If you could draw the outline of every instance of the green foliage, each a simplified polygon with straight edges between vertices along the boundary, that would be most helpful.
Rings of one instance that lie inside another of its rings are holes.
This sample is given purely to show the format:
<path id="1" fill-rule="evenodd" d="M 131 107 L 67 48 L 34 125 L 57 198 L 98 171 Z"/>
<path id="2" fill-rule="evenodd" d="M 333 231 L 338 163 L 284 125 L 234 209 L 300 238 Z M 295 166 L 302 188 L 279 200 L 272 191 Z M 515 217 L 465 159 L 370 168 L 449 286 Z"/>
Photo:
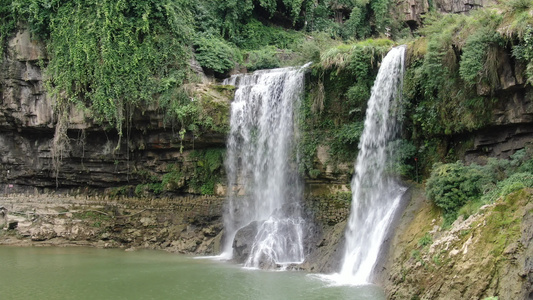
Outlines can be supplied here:
<path id="1" fill-rule="evenodd" d="M 270 69 L 280 67 L 280 61 L 277 55 L 277 48 L 270 46 L 266 47 L 261 48 L 263 49 L 250 51 L 246 54 L 248 54 L 247 61 L 245 65 L 247 67 L 248 71 L 252 71 L 262 69 Z"/>
<path id="2" fill-rule="evenodd" d="M 305 8 L 304 29 L 309 32 L 322 32 L 326 33 L 330 37 L 336 36 L 340 28 L 339 24 L 334 21 L 334 13 L 329 6 L 329 1 L 307 1 Z"/>
<path id="3" fill-rule="evenodd" d="M 531 14 L 531 10 L 533 7 L 533 1 L 529 0 L 510 0 L 508 1 L 502 1 L 500 10 L 501 9 L 503 18 L 502 22 L 499 27 L 499 31 L 506 35 L 508 37 L 517 37 L 522 40 L 528 29 L 533 23 L 533 15 Z"/>
<path id="4" fill-rule="evenodd" d="M 497 61 L 498 49 L 505 45 L 505 39 L 497 30 L 502 18 L 496 11 L 483 10 L 467 16 L 450 14 L 443 16 L 432 14 L 426 19 L 426 26 L 420 32 L 427 37 L 413 46 L 413 54 L 405 77 L 404 88 L 405 100 L 408 104 L 407 109 L 414 140 L 429 139 L 436 136 L 450 135 L 478 129 L 487 124 L 491 119 L 494 102 L 492 95 L 495 89 L 499 86 L 498 65 Z"/>
<path id="5" fill-rule="evenodd" d="M 533 18 L 528 12 L 533 5 L 531 1 L 516 0 L 503 3 L 496 9 L 486 9 L 475 11 L 468 15 L 447 14 L 449 15 L 430 14 L 425 21 L 425 27 L 419 31 L 425 36 L 422 40 L 426 45 L 421 52 L 419 47 L 413 50 L 405 80 L 405 99 L 409 103 L 408 114 L 411 120 L 413 139 L 426 140 L 437 136 L 452 135 L 481 128 L 490 122 L 495 101 L 493 96 L 500 85 L 499 63 L 498 58 L 505 49 L 512 48 L 514 56 L 529 64 L 533 55 L 533 47 L 530 47 L 531 32 L 530 28 L 533 23 Z M 529 79 L 533 72 L 527 71 Z M 533 64 L 527 68 L 533 70 Z M 414 43 L 413 48 L 419 46 Z"/>
<path id="6" fill-rule="evenodd" d="M 302 35 L 294 31 L 284 29 L 280 27 L 270 26 L 265 25 L 254 19 L 243 25 L 241 31 L 230 39 L 232 41 L 241 49 L 252 50 L 259 50 L 266 46 L 271 46 L 283 49 L 289 48 L 292 44 L 302 40 Z"/>
<path id="7" fill-rule="evenodd" d="M 190 180 L 190 186 L 197 191 L 204 195 L 213 195 L 215 192 L 215 185 L 220 182 L 223 168 L 223 161 L 225 153 L 225 149 L 210 149 L 206 150 L 196 150 L 191 153 L 190 156 L 196 162 L 196 166 Z"/>
<path id="8" fill-rule="evenodd" d="M 348 0 L 346 1 L 332 0 L 323 2 L 338 14 L 342 10 L 348 11 L 349 15 L 343 23 L 332 24 L 322 21 L 325 25 L 319 26 L 315 30 L 329 30 L 345 39 L 363 39 L 384 34 L 388 34 L 391 29 L 392 19 L 390 16 L 390 0 Z M 326 13 L 318 14 L 315 18 L 320 19 L 329 17 L 326 9 Z M 320 8 L 317 6 L 316 11 Z"/>
<path id="9" fill-rule="evenodd" d="M 515 191 L 522 189 L 526 187 L 533 188 L 533 173 L 527 172 L 520 172 L 513 174 L 504 180 L 497 183 L 496 187 L 484 195 L 481 199 L 483 203 L 491 203 L 495 201 L 500 197 L 504 197 Z"/>
<path id="10" fill-rule="evenodd" d="M 488 215 L 484 224 L 484 231 L 492 233 L 481 236 L 481 242 L 492 245 L 491 253 L 493 256 L 498 257 L 502 256 L 507 246 L 512 242 L 518 240 L 521 235 L 521 224 L 523 217 L 523 213 L 516 213 L 520 208 L 526 206 L 530 198 L 530 194 L 524 190 L 520 190 L 507 196 L 493 206 L 492 212 Z"/>
<path id="11" fill-rule="evenodd" d="M 385 33 L 386 29 L 390 24 L 389 11 L 390 0 L 374 0 L 370 2 L 370 6 L 374 14 L 375 28 L 374 30 L 379 33 Z"/>
<path id="12" fill-rule="evenodd" d="M 349 144 L 353 146 L 354 146 L 358 143 L 363 131 L 364 127 L 364 123 L 362 122 L 356 122 L 349 124 L 345 124 L 339 129 L 335 135 L 335 140 L 340 142 L 344 144 Z"/>
<path id="13" fill-rule="evenodd" d="M 347 68 L 356 76 L 367 75 L 369 70 L 374 68 L 374 67 L 388 51 L 392 47 L 393 43 L 391 40 L 385 39 L 370 39 L 350 44 L 342 44 L 336 47 L 331 48 L 322 54 L 319 67 L 325 71 L 328 70 L 336 69 L 337 73 Z"/>
<path id="14" fill-rule="evenodd" d="M 338 71 L 342 70 L 346 67 L 349 62 L 349 59 L 351 55 L 352 45 L 342 44 L 341 45 L 329 49 L 323 53 L 322 53 L 320 61 L 320 67 L 325 70 L 336 68 Z"/>
<path id="15" fill-rule="evenodd" d="M 485 27 L 468 37 L 461 56 L 461 61 L 459 71 L 461 78 L 467 83 L 473 85 L 477 83 L 477 79 L 482 76 L 482 71 L 490 65 L 486 58 L 493 59 L 495 57 L 488 57 L 488 48 L 492 46 L 494 47 L 503 45 L 503 40 L 500 34 L 495 31 L 486 29 Z"/>
<path id="16" fill-rule="evenodd" d="M 432 259 L 433 263 L 438 266 L 440 266 L 442 263 L 441 258 L 440 256 L 442 255 L 438 254 L 435 254 Z"/>
<path id="17" fill-rule="evenodd" d="M 432 244 L 433 241 L 432 240 L 431 234 L 427 232 L 425 235 L 418 240 L 418 246 L 420 247 L 424 247 Z"/>
<path id="18" fill-rule="evenodd" d="M 281 48 L 286 48 L 294 36 L 282 30 L 263 25 L 267 20 L 276 22 L 280 25 L 297 29 L 302 29 L 308 32 L 324 32 L 333 37 L 341 37 L 345 39 L 361 39 L 388 33 L 394 23 L 389 15 L 390 0 L 261 0 L 231 1 L 201 0 L 195 4 L 195 13 L 197 21 L 197 27 L 204 32 L 215 31 L 241 48 L 251 50 L 256 50 L 265 45 L 271 45 Z M 391 31 L 398 31 L 394 27 Z"/>
<path id="19" fill-rule="evenodd" d="M 59 5 L 58 1 L 46 2 L 35 0 L 20 0 L 13 3 L 19 14 L 25 16 L 34 32 L 47 39 L 47 43 L 50 60 L 46 69 L 48 90 L 59 102 L 66 101 L 88 109 L 96 121 L 112 124 L 122 135 L 122 125 L 129 117 L 134 108 L 144 106 L 154 101 L 154 95 L 174 94 L 187 77 L 187 61 L 189 56 L 187 47 L 192 31 L 190 14 L 186 0 L 172 1 L 143 0 L 133 2 L 121 1 L 71 0 Z M 58 103 L 57 108 L 67 107 Z"/>
<path id="20" fill-rule="evenodd" d="M 322 32 L 314 33 L 307 36 L 304 41 L 300 40 L 294 43 L 289 47 L 292 52 L 291 55 L 293 57 L 292 64 L 295 65 L 300 65 L 304 64 L 308 62 L 313 62 L 318 63 L 320 60 L 321 53 L 334 46 L 340 44 L 340 42 L 332 38 L 328 35 Z"/>
<path id="21" fill-rule="evenodd" d="M 332 165 L 335 171 L 337 165 L 353 162 L 358 152 L 357 147 L 363 128 L 364 114 L 372 85 L 378 69 L 378 64 L 392 45 L 392 41 L 383 39 L 371 39 L 350 44 L 341 44 L 322 53 L 319 63 L 314 65 L 305 98 L 301 106 L 300 117 L 300 126 L 302 133 L 300 141 L 300 169 L 301 173 L 310 172 L 316 169 L 314 164 L 318 147 L 322 145 L 329 149 L 329 159 L 327 163 Z"/>
<path id="22" fill-rule="evenodd" d="M 170 124 L 179 126 L 179 136 L 181 141 L 183 141 L 187 132 L 192 133 L 193 137 L 197 137 L 206 131 L 225 133 L 229 130 L 229 100 L 232 96 L 234 88 L 214 86 L 212 90 L 200 90 L 195 94 L 190 95 L 183 90 L 179 90 L 171 97 L 159 97 L 159 106 L 165 113 L 165 121 Z"/>
<path id="23" fill-rule="evenodd" d="M 152 174 L 140 171 L 137 174 L 143 182 L 135 187 L 135 194 L 140 197 L 152 194 L 158 195 L 164 193 L 184 191 L 187 187 L 193 191 L 205 195 L 213 195 L 215 192 L 215 185 L 222 180 L 223 170 L 223 161 L 225 153 L 225 149 L 210 149 L 206 150 L 193 150 L 189 155 L 190 162 L 193 162 L 193 168 L 183 168 L 181 163 L 177 162 L 168 166 L 166 172 L 162 175 Z"/>
<path id="24" fill-rule="evenodd" d="M 367 81 L 361 81 L 356 83 L 350 87 L 346 93 L 347 100 L 351 105 L 352 109 L 350 110 L 350 114 L 353 114 L 362 117 L 366 110 L 366 106 L 367 102 L 371 95 L 371 92 Z"/>
<path id="25" fill-rule="evenodd" d="M 195 57 L 203 68 L 219 73 L 223 74 L 228 72 L 234 68 L 236 64 L 241 62 L 242 58 L 241 58 L 239 50 L 221 38 L 213 35 L 207 36 L 203 34 L 198 34 L 194 40 L 193 43 L 195 50 Z"/>
<path id="26" fill-rule="evenodd" d="M 394 174 L 401 176 L 405 178 L 416 178 L 415 169 L 415 156 L 417 152 L 416 146 L 411 142 L 407 140 L 401 139 L 393 141 L 388 145 L 388 152 L 393 154 L 391 168 L 388 172 Z"/>
<path id="27" fill-rule="evenodd" d="M 457 215 L 458 216 L 463 216 L 466 220 L 469 216 L 473 215 L 479 211 L 479 210 L 484 204 L 483 200 L 479 199 L 481 200 L 476 200 L 468 202 L 458 210 Z M 452 219 L 450 222 L 453 221 Z"/>
<path id="28" fill-rule="evenodd" d="M 203 2 L 209 7 L 213 7 L 213 18 L 220 24 L 219 26 L 221 35 L 225 37 L 232 38 L 239 33 L 241 24 L 246 24 L 250 19 L 254 6 L 253 0 L 231 0 L 225 1 L 207 0 Z"/>
<path id="29" fill-rule="evenodd" d="M 528 83 L 533 85 L 533 27 L 529 24 L 523 36 L 521 43 L 517 45 L 513 48 L 513 55 L 517 58 L 526 62 L 527 62 L 527 67 L 526 71 L 527 79 Z"/>
<path id="30" fill-rule="evenodd" d="M 285 0 L 281 1 L 269 0 L 254 1 L 250 0 L 241 1 L 235 0 L 224 1 L 212 0 L 200 0 L 195 3 L 195 11 L 197 18 L 197 26 L 201 32 L 215 32 L 237 45 L 240 49 L 256 50 L 265 45 L 270 45 L 282 48 L 287 48 L 299 35 L 275 26 L 266 26 L 253 17 L 254 11 L 261 9 L 265 9 L 267 16 L 262 11 L 259 19 L 270 19 L 276 13 L 277 16 L 283 18 L 293 24 L 299 18 L 299 14 L 304 5 L 303 0 Z"/>
<path id="31" fill-rule="evenodd" d="M 12 35 L 14 30 L 16 26 L 16 17 L 12 9 L 11 4 L 12 0 L 0 0 L 0 63 L 3 59 L 4 48 L 8 38 Z"/>
<path id="32" fill-rule="evenodd" d="M 175 165 L 170 165 L 167 173 L 162 176 L 161 185 L 161 189 L 167 191 L 171 191 L 176 190 L 184 185 L 183 180 L 183 174 L 178 165 L 174 164 Z"/>
<path id="33" fill-rule="evenodd" d="M 486 175 L 477 165 L 465 166 L 460 162 L 448 164 L 436 164 L 426 185 L 426 196 L 442 209 L 444 214 L 445 222 L 451 224 L 456 217 L 459 209 L 465 204 L 470 201 L 474 201 L 480 198 L 482 194 L 482 186 Z"/>
<path id="34" fill-rule="evenodd" d="M 527 148 L 516 152 L 510 160 L 493 158 L 488 160 L 487 165 L 479 166 L 474 164 L 466 166 L 459 162 L 448 164 L 436 164 L 426 184 L 426 194 L 429 199 L 434 201 L 437 206 L 443 209 L 445 224 L 451 224 L 458 215 L 469 216 L 477 212 L 483 205 L 493 203 L 498 199 L 525 188 L 533 188 L 533 173 L 531 168 L 531 149 Z"/>
<path id="35" fill-rule="evenodd" d="M 367 19 L 369 15 L 368 10 L 366 5 L 362 6 L 357 6 L 352 9 L 349 19 L 346 21 L 344 27 L 342 31 L 342 36 L 346 38 L 354 37 L 360 39 L 367 37 L 371 35 L 371 29 L 369 20 Z"/>
<path id="36" fill-rule="evenodd" d="M 348 161 L 354 161 L 357 155 L 356 149 L 364 128 L 364 124 L 361 120 L 353 123 L 344 124 L 339 128 L 334 130 L 334 137 L 331 143 L 330 151 L 329 152 L 331 157 L 333 157 L 335 161 L 343 162 Z"/>

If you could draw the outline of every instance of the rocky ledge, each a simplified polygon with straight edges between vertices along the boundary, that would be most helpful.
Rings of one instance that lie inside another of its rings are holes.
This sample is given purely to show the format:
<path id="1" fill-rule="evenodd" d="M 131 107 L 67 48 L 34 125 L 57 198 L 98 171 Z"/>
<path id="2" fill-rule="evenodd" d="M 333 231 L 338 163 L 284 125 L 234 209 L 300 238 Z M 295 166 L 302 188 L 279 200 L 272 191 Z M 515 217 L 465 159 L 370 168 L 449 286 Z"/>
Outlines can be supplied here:
<path id="1" fill-rule="evenodd" d="M 176 197 L 164 199 L 107 198 L 77 197 L 66 195 L 43 196 L 19 195 L 15 196 L 0 197 L 0 229 L 0 245 L 22 245 L 91 246 L 107 248 L 142 249 L 155 249 L 181 253 L 218 254 L 222 228 L 221 216 L 224 199 L 219 197 Z"/>
<path id="2" fill-rule="evenodd" d="M 496 296 L 500 299 L 531 299 L 533 295 L 533 190 L 523 189 L 500 199 L 493 204 L 482 207 L 479 212 L 465 219 L 461 217 L 448 229 L 441 228 L 440 212 L 424 198 L 422 190 L 418 189 L 413 194 L 413 198 L 406 210 L 391 242 L 391 252 L 381 273 L 381 280 L 390 299 L 484 299 Z"/>

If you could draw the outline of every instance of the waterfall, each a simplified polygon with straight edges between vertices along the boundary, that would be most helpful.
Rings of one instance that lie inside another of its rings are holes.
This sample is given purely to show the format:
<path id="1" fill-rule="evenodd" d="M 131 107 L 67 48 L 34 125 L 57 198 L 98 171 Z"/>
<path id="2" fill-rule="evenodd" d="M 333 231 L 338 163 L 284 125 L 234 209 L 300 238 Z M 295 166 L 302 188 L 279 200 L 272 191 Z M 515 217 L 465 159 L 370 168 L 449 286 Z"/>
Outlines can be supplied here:
<path id="1" fill-rule="evenodd" d="M 231 128 L 227 143 L 227 154 L 225 165 L 228 176 L 228 201 L 224 217 L 225 237 L 222 257 L 231 258 L 233 253 L 232 244 L 237 231 L 253 222 L 257 222 L 258 228 L 245 266 L 256 267 L 263 265 L 279 265 L 302 262 L 304 258 L 303 243 L 303 230 L 305 223 L 300 213 L 299 205 L 302 192 L 297 173 L 295 148 L 297 137 L 295 126 L 295 117 L 303 91 L 304 83 L 304 71 L 307 66 L 299 68 L 285 68 L 257 71 L 251 74 L 235 75 L 223 82 L 237 87 L 231 107 Z"/>
<path id="2" fill-rule="evenodd" d="M 398 127 L 395 113 L 398 109 L 403 79 L 405 46 L 399 46 L 392 49 L 385 57 L 382 62 L 369 99 L 364 128 L 359 145 L 359 151 L 355 167 L 355 172 L 351 185 L 353 195 L 351 213 L 345 234 L 346 238 L 345 254 L 340 276 L 343 282 L 354 284 L 364 284 L 370 282 L 373 269 L 378 259 L 379 251 L 395 211 L 399 206 L 400 200 L 406 189 L 385 174 L 393 150 L 390 146 L 391 142 L 397 137 Z"/>

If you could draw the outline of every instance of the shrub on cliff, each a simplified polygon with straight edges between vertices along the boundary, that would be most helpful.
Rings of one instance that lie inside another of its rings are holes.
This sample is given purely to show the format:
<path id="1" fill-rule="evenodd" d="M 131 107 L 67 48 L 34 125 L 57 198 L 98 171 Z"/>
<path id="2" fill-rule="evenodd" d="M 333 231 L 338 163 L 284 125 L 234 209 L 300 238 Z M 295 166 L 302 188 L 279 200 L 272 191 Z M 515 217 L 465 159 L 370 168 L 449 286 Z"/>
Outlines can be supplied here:
<path id="1" fill-rule="evenodd" d="M 515 191 L 525 188 L 533 188 L 533 160 L 530 146 L 511 155 L 510 160 L 490 158 L 485 165 L 481 166 L 474 164 L 466 166 L 461 162 L 445 164 L 435 164 L 430 176 L 426 184 L 426 196 L 442 209 L 446 225 L 452 223 L 458 215 L 468 216 L 476 212 L 483 205 L 495 202 L 498 198 L 506 196 Z"/>
<path id="2" fill-rule="evenodd" d="M 267 47 L 263 47 L 262 49 L 249 51 L 247 54 L 248 55 L 246 64 L 245 65 L 249 71 L 253 71 L 261 69 L 270 69 L 280 67 L 281 62 L 277 55 L 278 55 L 276 47 L 269 46 Z"/>
<path id="3" fill-rule="evenodd" d="M 214 35 L 203 35 L 197 35 L 193 43 L 196 54 L 196 58 L 202 67 L 207 70 L 222 74 L 226 73 L 233 69 L 242 59 L 239 50 L 221 38 Z"/>
<path id="4" fill-rule="evenodd" d="M 533 189 L 533 174 L 528 172 L 520 172 L 512 175 L 508 178 L 502 181 L 497 183 L 496 187 L 483 196 L 481 200 L 484 203 L 491 203 L 495 201 L 500 197 L 504 197 L 515 191 L 528 187 Z"/>
<path id="5" fill-rule="evenodd" d="M 487 175 L 483 172 L 482 168 L 476 165 L 466 166 L 461 162 L 446 164 L 436 164 L 434 167 L 430 177 L 427 181 L 426 190 L 426 196 L 442 209 L 446 223 L 451 223 L 457 217 L 457 213 L 460 208 L 468 202 L 477 200 L 482 194 L 482 187 L 487 181 Z"/>

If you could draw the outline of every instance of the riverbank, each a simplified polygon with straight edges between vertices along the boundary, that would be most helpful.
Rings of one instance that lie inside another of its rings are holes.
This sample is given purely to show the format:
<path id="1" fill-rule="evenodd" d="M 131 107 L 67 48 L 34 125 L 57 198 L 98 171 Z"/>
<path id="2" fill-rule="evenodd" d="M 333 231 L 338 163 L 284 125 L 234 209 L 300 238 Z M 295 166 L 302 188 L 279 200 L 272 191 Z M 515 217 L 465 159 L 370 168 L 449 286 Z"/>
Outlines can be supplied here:
<path id="1" fill-rule="evenodd" d="M 0 234 L 0 245 L 25 246 L 51 245 L 56 246 L 90 246 L 103 248 L 146 249 L 155 249 L 178 253 L 211 254 L 218 253 L 222 229 L 222 209 L 224 198 L 215 197 L 195 196 L 156 199 L 96 197 L 61 195 L 13 195 L 0 198 L 0 204 L 6 213 L 1 224 L 4 229 Z"/>

